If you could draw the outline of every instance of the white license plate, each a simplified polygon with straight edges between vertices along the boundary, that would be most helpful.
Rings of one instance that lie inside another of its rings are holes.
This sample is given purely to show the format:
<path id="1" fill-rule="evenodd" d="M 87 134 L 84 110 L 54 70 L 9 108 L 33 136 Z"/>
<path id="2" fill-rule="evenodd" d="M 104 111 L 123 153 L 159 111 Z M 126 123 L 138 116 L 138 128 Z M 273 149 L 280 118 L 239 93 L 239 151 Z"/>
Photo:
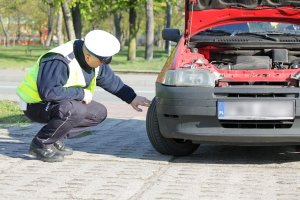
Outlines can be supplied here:
<path id="1" fill-rule="evenodd" d="M 238 102 L 232 101 L 218 101 L 218 118 L 226 120 L 281 120 L 294 119 L 295 113 L 295 108 L 294 101 L 242 101 Z"/>

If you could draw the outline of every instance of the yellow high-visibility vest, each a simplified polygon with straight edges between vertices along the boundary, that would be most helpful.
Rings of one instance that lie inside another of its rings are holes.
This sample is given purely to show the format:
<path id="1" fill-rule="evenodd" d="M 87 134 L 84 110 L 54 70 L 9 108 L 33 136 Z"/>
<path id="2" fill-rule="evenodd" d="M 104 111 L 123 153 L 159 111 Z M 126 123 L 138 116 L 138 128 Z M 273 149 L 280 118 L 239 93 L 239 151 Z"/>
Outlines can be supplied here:
<path id="1" fill-rule="evenodd" d="M 69 62 L 68 64 L 69 72 L 69 77 L 66 83 L 63 87 L 82 87 L 80 88 L 86 87 L 87 83 L 86 82 L 83 74 L 82 69 L 78 62 L 75 58 L 75 56 L 69 57 L 73 52 L 73 45 L 74 41 L 70 41 L 49 51 L 45 54 L 39 57 L 35 65 L 31 68 L 29 70 L 26 76 L 17 89 L 17 93 L 20 98 L 27 103 L 38 103 L 44 101 L 40 97 L 37 87 L 37 78 L 39 70 L 39 66 L 41 58 L 48 53 L 54 53 L 59 54 L 67 58 Z M 91 82 L 86 89 L 90 91 L 93 95 L 96 85 L 96 78 L 99 71 L 99 66 L 95 70 L 95 75 Z"/>

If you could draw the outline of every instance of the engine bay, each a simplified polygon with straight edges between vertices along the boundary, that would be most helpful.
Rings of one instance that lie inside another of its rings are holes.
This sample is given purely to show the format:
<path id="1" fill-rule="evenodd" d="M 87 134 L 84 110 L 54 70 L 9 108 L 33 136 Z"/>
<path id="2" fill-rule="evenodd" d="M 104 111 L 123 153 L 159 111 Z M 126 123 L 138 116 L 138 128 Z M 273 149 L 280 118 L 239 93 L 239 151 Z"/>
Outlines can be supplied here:
<path id="1" fill-rule="evenodd" d="M 210 51 L 209 56 L 210 63 L 214 65 L 219 69 L 224 70 L 257 70 L 262 69 L 266 70 L 275 69 L 298 69 L 300 66 L 300 53 L 297 51 L 290 51 L 287 49 L 265 49 L 261 50 L 214 50 Z"/>

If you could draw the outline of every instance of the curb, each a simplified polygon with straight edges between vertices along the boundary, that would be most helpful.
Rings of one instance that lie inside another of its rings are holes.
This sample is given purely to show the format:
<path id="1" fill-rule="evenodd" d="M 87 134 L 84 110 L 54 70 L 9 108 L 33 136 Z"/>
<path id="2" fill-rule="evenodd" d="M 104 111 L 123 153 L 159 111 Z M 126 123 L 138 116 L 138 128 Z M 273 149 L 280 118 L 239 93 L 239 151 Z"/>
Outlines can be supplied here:
<path id="1" fill-rule="evenodd" d="M 115 73 L 130 74 L 150 74 L 157 75 L 161 72 L 157 71 L 130 71 L 120 70 L 116 70 L 112 69 Z"/>

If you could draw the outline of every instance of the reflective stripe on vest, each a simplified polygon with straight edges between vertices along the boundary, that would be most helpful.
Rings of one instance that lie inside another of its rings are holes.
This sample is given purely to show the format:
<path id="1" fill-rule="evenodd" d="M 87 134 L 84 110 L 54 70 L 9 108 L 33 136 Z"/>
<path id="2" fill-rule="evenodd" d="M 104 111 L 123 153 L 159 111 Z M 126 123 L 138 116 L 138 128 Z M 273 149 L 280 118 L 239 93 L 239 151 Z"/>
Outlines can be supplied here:
<path id="1" fill-rule="evenodd" d="M 75 58 L 73 51 L 73 46 L 74 40 L 67 43 L 57 47 L 51 50 L 45 54 L 40 57 L 37 62 L 28 72 L 24 79 L 20 85 L 17 89 L 17 94 L 27 103 L 37 103 L 42 101 L 39 95 L 37 87 L 37 79 L 39 68 L 39 64 L 42 57 L 48 53 L 56 53 L 61 55 L 67 58 L 69 62 L 68 65 L 69 71 L 69 75 L 68 79 L 66 83 L 63 87 L 85 87 L 86 84 L 82 70 L 79 64 Z M 96 84 L 96 78 L 99 71 L 99 67 L 95 69 L 95 75 L 90 84 L 86 89 L 89 90 L 93 94 L 95 90 Z"/>

